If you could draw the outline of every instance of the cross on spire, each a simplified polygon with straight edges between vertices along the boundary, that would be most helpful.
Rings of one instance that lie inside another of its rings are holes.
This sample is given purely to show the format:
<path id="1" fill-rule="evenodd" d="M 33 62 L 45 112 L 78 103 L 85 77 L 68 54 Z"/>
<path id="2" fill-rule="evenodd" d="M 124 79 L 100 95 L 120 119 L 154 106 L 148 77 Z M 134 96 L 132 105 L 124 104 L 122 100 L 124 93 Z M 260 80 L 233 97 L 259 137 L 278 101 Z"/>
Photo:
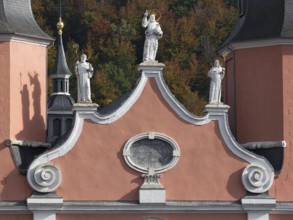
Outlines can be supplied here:
<path id="1" fill-rule="evenodd" d="M 58 9 L 59 13 L 59 17 L 63 17 L 62 16 L 63 9 L 66 7 L 64 5 L 66 4 L 61 2 L 63 1 L 61 0 L 59 0 L 59 6 L 55 7 Z"/>

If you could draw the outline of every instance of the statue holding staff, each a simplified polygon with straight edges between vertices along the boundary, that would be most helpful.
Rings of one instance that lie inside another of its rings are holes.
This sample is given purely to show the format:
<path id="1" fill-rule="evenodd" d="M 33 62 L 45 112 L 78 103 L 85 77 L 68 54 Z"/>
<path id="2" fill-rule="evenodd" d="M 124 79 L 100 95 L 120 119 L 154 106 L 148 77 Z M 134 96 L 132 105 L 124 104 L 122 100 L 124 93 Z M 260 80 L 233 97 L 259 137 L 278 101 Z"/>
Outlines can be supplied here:
<path id="1" fill-rule="evenodd" d="M 78 94 L 78 101 L 76 102 L 81 102 L 92 103 L 91 97 L 90 78 L 92 78 L 94 69 L 90 63 L 86 62 L 87 58 L 88 57 L 84 54 L 82 54 L 79 61 L 76 62 L 75 71 L 75 73 L 77 78 Z"/>
<path id="2" fill-rule="evenodd" d="M 208 73 L 208 77 L 211 78 L 210 84 L 209 99 L 209 104 L 221 104 L 221 84 L 223 77 L 224 79 L 225 72 L 225 68 L 221 67 L 218 59 L 214 61 L 214 66 L 212 67 Z"/>

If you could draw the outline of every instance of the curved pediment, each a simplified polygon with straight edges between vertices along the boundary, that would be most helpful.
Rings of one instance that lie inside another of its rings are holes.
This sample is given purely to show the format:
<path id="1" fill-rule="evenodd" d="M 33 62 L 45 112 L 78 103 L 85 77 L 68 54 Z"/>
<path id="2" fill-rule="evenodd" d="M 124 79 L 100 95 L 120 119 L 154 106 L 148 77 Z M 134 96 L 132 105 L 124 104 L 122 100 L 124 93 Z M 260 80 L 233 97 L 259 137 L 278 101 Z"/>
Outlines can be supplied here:
<path id="1" fill-rule="evenodd" d="M 183 164 L 190 160 L 187 164 L 192 164 L 196 167 L 201 166 L 209 166 L 210 161 L 215 161 L 219 155 L 232 162 L 226 166 L 232 168 L 242 166 L 243 162 L 233 162 L 237 157 L 251 164 L 244 169 L 242 176 L 242 182 L 246 190 L 256 193 L 266 192 L 272 184 L 274 176 L 273 168 L 266 160 L 244 149 L 236 142 L 229 129 L 227 115 L 229 106 L 223 105 L 207 105 L 204 117 L 198 117 L 187 111 L 176 99 L 169 90 L 163 79 L 163 64 L 157 63 L 142 63 L 138 68 L 141 74 L 139 81 L 135 89 L 106 111 L 96 112 L 97 104 L 78 104 L 74 105 L 75 121 L 73 129 L 67 139 L 33 161 L 28 172 L 28 180 L 32 188 L 40 192 L 49 192 L 54 191 L 61 185 L 61 174 L 58 164 L 67 153 L 75 148 L 88 155 L 100 148 L 104 149 L 102 155 L 115 156 L 123 160 L 121 151 L 124 145 L 130 138 L 142 133 L 148 132 L 147 139 L 153 139 L 151 134 L 161 133 L 174 139 L 183 153 L 178 163 L 173 169 L 180 173 L 184 170 Z M 158 181 L 159 175 L 150 170 L 148 175 L 154 176 L 154 185 Z M 212 175 L 218 175 L 214 168 L 207 177 L 212 179 Z M 117 148 L 110 154 L 105 146 Z M 194 157 L 186 152 L 194 149 Z M 201 158 L 201 152 L 208 152 L 205 157 Z M 53 165 L 50 161 L 57 159 L 57 165 Z M 77 151 L 73 151 L 76 155 L 80 155 Z M 105 166 L 102 162 L 99 166 Z M 98 152 L 94 154 L 100 156 Z M 194 181 L 193 177 L 189 180 Z"/>

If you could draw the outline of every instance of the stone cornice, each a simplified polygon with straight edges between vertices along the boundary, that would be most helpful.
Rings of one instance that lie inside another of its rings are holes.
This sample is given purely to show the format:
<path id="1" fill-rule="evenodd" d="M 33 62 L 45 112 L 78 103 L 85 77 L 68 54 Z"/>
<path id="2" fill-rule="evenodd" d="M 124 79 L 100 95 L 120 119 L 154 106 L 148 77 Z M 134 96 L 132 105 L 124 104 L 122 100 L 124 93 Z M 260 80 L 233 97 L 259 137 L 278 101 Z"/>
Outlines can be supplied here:
<path id="1" fill-rule="evenodd" d="M 251 41 L 239 42 L 234 42 L 227 45 L 219 50 L 219 54 L 223 55 L 224 54 L 228 52 L 228 53 L 236 50 L 243 49 L 253 48 L 264 47 L 282 45 L 293 45 L 293 39 L 291 38 L 274 38 L 270 39 L 264 39 Z"/>
<path id="2" fill-rule="evenodd" d="M 94 213 L 98 214 L 105 213 L 146 213 L 144 212 L 153 213 L 183 213 L 187 212 L 192 213 L 244 213 L 248 211 L 256 211 L 256 207 L 254 205 L 250 210 L 247 206 L 245 209 L 239 201 L 167 201 L 164 205 L 150 204 L 146 205 L 140 204 L 134 201 L 84 201 L 86 200 L 81 201 L 77 200 L 73 201 L 68 200 L 64 200 L 61 206 L 56 210 L 56 204 L 48 203 L 39 206 L 35 206 L 33 210 L 49 210 L 54 211 L 58 210 L 58 213 Z M 28 214 L 30 211 L 25 201 L 0 201 L 0 214 Z M 293 214 L 293 202 L 276 202 L 276 206 L 270 209 L 270 214 Z M 43 202 L 47 202 L 45 198 Z M 260 209 L 264 210 L 265 208 Z"/>
<path id="3" fill-rule="evenodd" d="M 1 34 L 0 32 L 0 42 L 14 42 L 25 43 L 29 44 L 42 46 L 45 47 L 50 47 L 54 45 L 54 39 L 47 39 L 35 38 L 35 37 L 19 35 L 11 33 L 12 34 Z"/>

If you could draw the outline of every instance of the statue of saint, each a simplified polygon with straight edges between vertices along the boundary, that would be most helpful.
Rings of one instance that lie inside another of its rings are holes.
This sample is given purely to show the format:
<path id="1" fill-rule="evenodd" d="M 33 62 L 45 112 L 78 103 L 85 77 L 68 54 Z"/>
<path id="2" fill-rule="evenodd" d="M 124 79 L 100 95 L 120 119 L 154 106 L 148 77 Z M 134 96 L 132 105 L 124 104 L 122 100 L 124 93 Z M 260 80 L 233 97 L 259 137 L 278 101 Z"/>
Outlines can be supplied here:
<path id="1" fill-rule="evenodd" d="M 143 61 L 155 60 L 156 55 L 158 47 L 158 39 L 162 38 L 163 34 L 163 33 L 159 24 L 156 20 L 154 14 L 150 14 L 149 19 L 147 19 L 148 15 L 148 12 L 146 11 L 142 20 L 142 26 L 145 28 L 147 28 L 145 32 L 146 37 L 145 40 L 144 46 Z"/>
<path id="2" fill-rule="evenodd" d="M 80 103 L 81 102 L 92 103 L 91 97 L 90 78 L 92 78 L 94 69 L 90 63 L 86 62 L 87 61 L 87 57 L 85 54 L 81 54 L 80 61 L 76 61 L 75 72 L 77 78 L 78 94 L 78 101 L 76 102 Z"/>
<path id="3" fill-rule="evenodd" d="M 211 78 L 209 96 L 209 104 L 221 104 L 221 84 L 223 77 L 224 79 L 225 72 L 225 68 L 221 67 L 218 59 L 214 61 L 214 66 L 212 67 L 208 73 L 208 77 Z"/>

